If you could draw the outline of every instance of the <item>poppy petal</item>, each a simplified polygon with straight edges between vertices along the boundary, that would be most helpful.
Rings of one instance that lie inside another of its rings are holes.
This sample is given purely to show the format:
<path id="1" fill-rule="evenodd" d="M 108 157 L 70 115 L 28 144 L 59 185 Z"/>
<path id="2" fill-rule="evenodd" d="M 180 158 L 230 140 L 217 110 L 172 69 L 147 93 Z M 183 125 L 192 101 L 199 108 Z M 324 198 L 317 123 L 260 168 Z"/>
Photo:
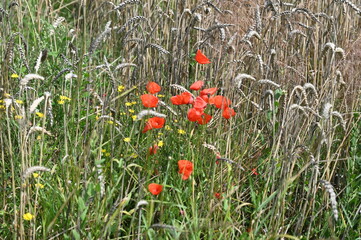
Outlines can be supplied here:
<path id="1" fill-rule="evenodd" d="M 227 107 L 225 108 L 224 109 L 222 113 L 222 115 L 225 119 L 229 119 L 234 116 L 235 116 L 236 113 L 235 113 L 234 109 Z"/>
<path id="2" fill-rule="evenodd" d="M 212 116 L 205 113 L 203 113 L 199 119 L 197 121 L 200 125 L 204 125 L 208 123 L 212 118 Z"/>
<path id="3" fill-rule="evenodd" d="M 216 93 L 217 92 L 217 88 L 209 88 L 207 89 L 203 89 L 200 93 L 200 95 L 212 95 Z"/>
<path id="4" fill-rule="evenodd" d="M 163 188 L 163 186 L 159 184 L 153 183 L 152 183 L 148 185 L 148 189 L 150 193 L 154 195 L 158 195 L 162 192 Z"/>
<path id="5" fill-rule="evenodd" d="M 143 133 L 147 132 L 149 130 L 154 129 L 152 128 L 158 129 L 163 127 L 165 123 L 165 119 L 160 117 L 153 117 L 149 119 L 148 120 L 146 123 L 142 132 Z"/>
<path id="6" fill-rule="evenodd" d="M 217 107 L 216 108 L 222 109 L 228 107 L 231 103 L 231 102 L 228 98 L 218 95 L 213 97 L 212 96 L 209 100 L 209 103 L 212 104 L 213 104 Z"/>
<path id="7" fill-rule="evenodd" d="M 209 59 L 199 50 L 198 49 L 195 57 L 195 59 L 196 61 L 201 64 L 206 64 L 211 63 Z"/>
<path id="8" fill-rule="evenodd" d="M 149 94 L 143 94 L 145 95 L 141 95 L 141 98 L 140 96 L 143 106 L 148 108 L 152 108 L 157 106 L 159 100 L 156 96 Z"/>
<path id="9" fill-rule="evenodd" d="M 146 87 L 146 88 L 149 93 L 153 94 L 157 93 L 161 91 L 161 89 L 160 85 L 157 84 L 157 83 L 149 81 Z"/>
<path id="10" fill-rule="evenodd" d="M 204 81 L 200 81 L 202 80 L 198 81 L 197 81 L 190 86 L 191 91 L 192 90 L 196 90 L 196 91 L 200 90 L 203 86 L 204 85 Z"/>
<path id="11" fill-rule="evenodd" d="M 170 99 L 172 103 L 172 104 L 176 105 L 180 105 L 184 104 L 183 101 L 183 97 L 180 95 L 175 95 L 177 96 L 172 96 Z"/>
<path id="12" fill-rule="evenodd" d="M 194 108 L 192 108 L 188 110 L 188 112 L 187 117 L 189 121 L 194 122 L 199 120 L 199 118 L 200 120 L 203 113 L 201 110 Z"/>
<path id="13" fill-rule="evenodd" d="M 202 98 L 201 97 L 197 97 L 194 102 L 194 103 L 193 107 L 197 109 L 203 109 L 207 106 L 207 102 Z"/>
<path id="14" fill-rule="evenodd" d="M 178 161 L 179 173 L 182 174 L 182 178 L 183 180 L 187 180 L 190 176 L 193 170 L 193 163 L 191 161 L 185 160 L 180 160 Z"/>

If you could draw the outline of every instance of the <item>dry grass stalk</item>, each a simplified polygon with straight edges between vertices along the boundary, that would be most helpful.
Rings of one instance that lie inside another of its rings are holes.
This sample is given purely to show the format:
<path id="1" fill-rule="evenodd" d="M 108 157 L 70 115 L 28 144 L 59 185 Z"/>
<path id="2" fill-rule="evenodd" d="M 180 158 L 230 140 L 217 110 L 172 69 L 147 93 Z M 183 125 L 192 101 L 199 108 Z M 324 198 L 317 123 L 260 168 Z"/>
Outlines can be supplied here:
<path id="1" fill-rule="evenodd" d="M 163 118 L 166 118 L 166 115 L 161 113 L 155 112 L 157 111 L 149 110 L 143 110 L 136 115 L 138 117 L 135 119 L 139 120 L 143 119 L 146 116 L 150 115 Z"/>
<path id="2" fill-rule="evenodd" d="M 336 194 L 333 187 L 330 182 L 329 182 L 325 180 L 319 180 L 319 181 L 323 186 L 329 194 L 329 196 L 331 204 L 333 214 L 336 221 L 338 220 L 338 212 L 337 205 Z"/>
<path id="3" fill-rule="evenodd" d="M 25 170 L 22 176 L 23 181 L 27 179 L 32 173 L 39 171 L 45 172 L 49 172 L 52 171 L 48 168 L 41 166 L 32 166 L 34 167 L 30 167 Z"/>

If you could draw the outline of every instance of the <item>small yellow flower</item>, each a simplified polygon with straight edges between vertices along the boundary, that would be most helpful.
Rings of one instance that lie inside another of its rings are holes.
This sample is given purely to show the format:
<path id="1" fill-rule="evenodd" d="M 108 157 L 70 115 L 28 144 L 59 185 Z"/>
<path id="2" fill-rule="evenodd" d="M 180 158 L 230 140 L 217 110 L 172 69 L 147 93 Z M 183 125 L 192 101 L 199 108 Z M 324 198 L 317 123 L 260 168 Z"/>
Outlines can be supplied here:
<path id="1" fill-rule="evenodd" d="M 134 113 L 136 111 L 132 109 L 127 110 L 131 113 Z"/>
<path id="2" fill-rule="evenodd" d="M 176 123 L 178 123 L 178 120 L 176 119 L 173 121 Z"/>
<path id="3" fill-rule="evenodd" d="M 137 116 L 135 115 L 130 116 L 132 117 L 133 121 L 136 121 L 137 120 Z"/>
<path id="4" fill-rule="evenodd" d="M 162 140 L 160 141 L 156 144 L 160 147 L 161 147 L 165 144 L 164 143 Z"/>
<path id="5" fill-rule="evenodd" d="M 132 103 L 130 102 L 126 102 L 125 105 L 128 106 L 132 106 Z"/>
<path id="6" fill-rule="evenodd" d="M 11 76 L 11 78 L 19 78 L 19 75 L 15 73 L 14 72 Z"/>
<path id="7" fill-rule="evenodd" d="M 132 101 L 131 104 L 134 105 L 138 103 L 136 101 Z"/>
<path id="8" fill-rule="evenodd" d="M 102 149 L 101 152 L 104 153 L 106 152 L 106 149 Z"/>
<path id="9" fill-rule="evenodd" d="M 36 112 L 36 115 L 41 118 L 45 117 L 44 116 L 44 114 L 40 112 Z"/>
<path id="10" fill-rule="evenodd" d="M 160 98 L 165 97 L 165 95 L 159 94 L 156 96 Z"/>
<path id="11" fill-rule="evenodd" d="M 24 117 L 20 115 L 17 115 L 14 117 L 16 120 L 21 119 Z"/>
<path id="12" fill-rule="evenodd" d="M 44 185 L 40 183 L 37 183 L 34 185 L 38 188 L 43 189 L 44 187 Z"/>
<path id="13" fill-rule="evenodd" d="M 186 134 L 186 131 L 182 130 L 183 129 L 178 129 L 178 133 L 182 135 Z"/>
<path id="14" fill-rule="evenodd" d="M 162 132 L 158 132 L 158 136 L 162 136 L 164 134 Z"/>
<path id="15" fill-rule="evenodd" d="M 109 157 L 110 155 L 110 153 L 108 152 L 104 154 L 106 155 L 104 156 Z"/>
<path id="16" fill-rule="evenodd" d="M 165 128 L 165 130 L 169 131 L 172 130 L 170 126 L 168 125 L 166 125 Z"/>
<path id="17" fill-rule="evenodd" d="M 41 135 L 38 135 L 36 139 L 39 140 L 43 139 L 42 138 Z"/>
<path id="18" fill-rule="evenodd" d="M 132 153 L 130 157 L 133 158 L 137 158 L 139 156 L 135 153 Z"/>
<path id="19" fill-rule="evenodd" d="M 16 100 L 16 103 L 21 104 L 25 103 L 21 100 Z"/>
<path id="20" fill-rule="evenodd" d="M 58 104 L 62 105 L 66 102 L 64 100 L 58 100 Z"/>
<path id="21" fill-rule="evenodd" d="M 61 96 L 59 97 L 61 101 L 62 100 L 65 101 L 63 100 L 71 101 L 71 98 L 61 95 Z"/>
<path id="22" fill-rule="evenodd" d="M 39 176 L 39 174 L 38 173 L 34 173 L 32 174 L 34 178 L 38 178 Z"/>
<path id="23" fill-rule="evenodd" d="M 1 104 L 4 103 L 4 100 L 0 99 L 0 102 Z"/>
<path id="24" fill-rule="evenodd" d="M 109 124 L 114 124 L 114 122 L 110 120 L 106 122 Z"/>
<path id="25" fill-rule="evenodd" d="M 35 216 L 30 213 L 27 213 L 23 215 L 23 219 L 27 221 L 31 221 L 34 217 Z"/>
<path id="26" fill-rule="evenodd" d="M 127 113 L 124 112 L 120 113 L 120 115 L 127 115 L 125 114 Z"/>
<path id="27" fill-rule="evenodd" d="M 125 87 L 123 85 L 119 85 L 118 88 L 118 92 L 120 92 L 124 91 Z"/>
<path id="28" fill-rule="evenodd" d="M 4 105 L 0 105 L 0 109 L 5 109 L 5 106 Z"/>
<path id="29" fill-rule="evenodd" d="M 99 116 L 95 116 L 97 117 L 94 119 L 99 120 Z"/>
<path id="30" fill-rule="evenodd" d="M 8 93 L 4 93 L 4 97 L 7 98 L 9 98 L 11 95 Z"/>
<path id="31" fill-rule="evenodd" d="M 124 138 L 123 141 L 126 142 L 130 142 L 131 140 L 131 138 L 127 137 L 128 138 Z"/>

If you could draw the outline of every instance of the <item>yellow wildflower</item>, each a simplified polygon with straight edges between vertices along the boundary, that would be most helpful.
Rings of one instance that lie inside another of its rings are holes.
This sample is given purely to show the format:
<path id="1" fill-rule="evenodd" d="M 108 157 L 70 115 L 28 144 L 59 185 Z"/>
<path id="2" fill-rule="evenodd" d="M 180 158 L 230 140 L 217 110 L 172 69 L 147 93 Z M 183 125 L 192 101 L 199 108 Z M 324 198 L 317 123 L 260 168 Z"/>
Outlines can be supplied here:
<path id="1" fill-rule="evenodd" d="M 132 101 L 131 104 L 134 105 L 138 103 L 136 101 Z"/>
<path id="2" fill-rule="evenodd" d="M 178 120 L 176 119 L 173 121 L 176 123 L 178 123 Z"/>
<path id="3" fill-rule="evenodd" d="M 128 138 L 124 138 L 123 141 L 126 142 L 130 142 L 131 140 L 131 138 L 127 137 Z"/>
<path id="4" fill-rule="evenodd" d="M 17 120 L 18 119 L 22 119 L 24 117 L 20 115 L 16 115 L 14 118 Z"/>
<path id="5" fill-rule="evenodd" d="M 31 221 L 34 217 L 35 216 L 30 213 L 26 213 L 23 215 L 23 219 L 27 221 Z"/>
<path id="6" fill-rule="evenodd" d="M 106 155 L 104 156 L 109 157 L 110 155 L 110 153 L 108 152 L 104 154 Z"/>
<path id="7" fill-rule="evenodd" d="M 109 124 L 114 124 L 114 122 L 110 120 L 106 122 Z"/>
<path id="8" fill-rule="evenodd" d="M 21 104 L 25 103 L 21 100 L 16 100 L 16 103 Z"/>
<path id="9" fill-rule="evenodd" d="M 156 144 L 160 147 L 161 147 L 165 144 L 164 143 L 162 140 L 160 141 Z"/>
<path id="10" fill-rule="evenodd" d="M 130 116 L 132 117 L 133 121 L 136 121 L 137 120 L 137 116 L 135 115 Z"/>
<path id="11" fill-rule="evenodd" d="M 186 131 L 182 130 L 183 129 L 178 129 L 178 133 L 182 135 L 186 134 Z"/>
<path id="12" fill-rule="evenodd" d="M 118 88 L 118 92 L 120 92 L 124 91 L 125 87 L 123 85 L 119 85 Z"/>
<path id="13" fill-rule="evenodd" d="M 38 178 L 39 176 L 39 174 L 38 173 L 34 173 L 32 174 L 34 178 Z"/>
<path id="14" fill-rule="evenodd" d="M 169 131 L 172 130 L 170 126 L 168 125 L 166 125 L 165 128 L 165 130 Z"/>
<path id="15" fill-rule="evenodd" d="M 139 156 L 135 153 L 133 153 L 133 155 L 132 153 L 130 157 L 133 158 L 137 158 Z"/>
<path id="16" fill-rule="evenodd" d="M 106 152 L 106 149 L 102 149 L 101 152 L 104 153 Z"/>
<path id="17" fill-rule="evenodd" d="M 39 134 L 37 137 L 37 140 L 41 140 L 42 138 L 41 134 L 40 136 Z"/>
<path id="18" fill-rule="evenodd" d="M 65 101 L 63 100 L 59 100 L 58 103 L 59 104 L 61 105 L 65 103 Z"/>
<path id="19" fill-rule="evenodd" d="M 9 98 L 11 95 L 8 93 L 4 93 L 4 97 L 7 98 Z"/>
<path id="20" fill-rule="evenodd" d="M 37 183 L 34 185 L 38 188 L 43 189 L 44 187 L 44 185 L 40 183 Z"/>
<path id="21" fill-rule="evenodd" d="M 126 102 L 125 105 L 128 106 L 132 106 L 132 103 L 130 102 Z"/>
<path id="22" fill-rule="evenodd" d="M 63 100 L 71 101 L 71 98 L 61 95 L 61 96 L 59 97 L 61 101 L 62 100 L 65 101 Z"/>
<path id="23" fill-rule="evenodd" d="M 44 114 L 40 112 L 36 112 L 36 115 L 41 118 L 45 117 L 44 116 Z"/>
<path id="24" fill-rule="evenodd" d="M 132 109 L 127 110 L 131 113 L 134 113 L 136 111 Z"/>
<path id="25" fill-rule="evenodd" d="M 165 95 L 159 94 L 156 96 L 160 98 L 165 97 Z"/>
<path id="26" fill-rule="evenodd" d="M 19 78 L 19 75 L 15 73 L 14 73 L 9 77 L 14 78 Z"/>

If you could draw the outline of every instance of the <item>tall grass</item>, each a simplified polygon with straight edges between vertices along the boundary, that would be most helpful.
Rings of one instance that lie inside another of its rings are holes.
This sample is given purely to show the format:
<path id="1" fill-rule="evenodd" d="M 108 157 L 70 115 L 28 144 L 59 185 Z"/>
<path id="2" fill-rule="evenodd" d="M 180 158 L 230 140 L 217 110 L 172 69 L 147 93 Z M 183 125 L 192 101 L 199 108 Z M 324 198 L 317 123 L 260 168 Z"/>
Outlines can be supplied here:
<path id="1" fill-rule="evenodd" d="M 292 1 L 280 3 L 276 1 L 200 1 L 192 0 L 172 1 L 134 0 L 120 1 L 24 0 L 20 1 L 4 1 L 0 7 L 1 31 L 0 135 L 1 169 L 0 239 L 357 239 L 360 235 L 360 190 L 361 126 L 360 116 L 361 1 Z M 205 80 L 205 88 L 218 87 L 218 93 L 231 99 L 236 116 L 227 120 L 222 117 L 222 112 L 212 107 L 207 107 L 207 113 L 213 116 L 212 121 L 203 126 L 187 120 L 188 107 L 171 105 L 170 97 L 188 90 L 190 85 L 197 80 Z M 140 99 L 149 80 L 156 82 L 163 88 L 157 95 L 162 102 L 150 111 L 142 106 Z M 166 127 L 142 133 L 146 120 L 152 115 L 166 117 Z M 182 180 L 176 163 L 184 158 L 194 163 L 194 170 L 189 180 Z M 201 65 L 193 59 L 198 48 L 211 60 L 211 64 Z M 156 197 L 147 190 L 150 183 L 162 184 L 164 190 Z M 158 145 L 156 155 L 149 154 L 149 147 Z"/>

